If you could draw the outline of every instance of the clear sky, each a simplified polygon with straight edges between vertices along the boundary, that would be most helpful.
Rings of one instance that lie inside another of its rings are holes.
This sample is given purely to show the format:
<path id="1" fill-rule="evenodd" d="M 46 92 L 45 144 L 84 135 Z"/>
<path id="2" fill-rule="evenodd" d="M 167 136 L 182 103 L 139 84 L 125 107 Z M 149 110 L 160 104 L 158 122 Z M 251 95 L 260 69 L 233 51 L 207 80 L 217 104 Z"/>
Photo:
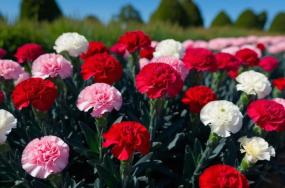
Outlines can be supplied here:
<path id="1" fill-rule="evenodd" d="M 113 14 L 114 16 L 124 4 L 130 3 L 141 12 L 143 19 L 147 21 L 151 14 L 157 7 L 160 1 L 161 0 L 56 0 L 59 4 L 65 15 L 81 18 L 87 15 L 93 14 L 98 16 L 103 22 L 107 22 Z M 285 11 L 285 0 L 195 0 L 195 1 L 201 9 L 206 26 L 208 26 L 215 15 L 221 10 L 226 10 L 232 19 L 236 19 L 240 12 L 246 8 L 250 8 L 257 12 L 264 10 L 268 11 L 270 21 L 278 11 Z M 19 14 L 19 10 L 20 0 L 1 0 L 0 8 L 0 12 L 6 16 L 8 16 L 10 20 L 14 20 Z"/>

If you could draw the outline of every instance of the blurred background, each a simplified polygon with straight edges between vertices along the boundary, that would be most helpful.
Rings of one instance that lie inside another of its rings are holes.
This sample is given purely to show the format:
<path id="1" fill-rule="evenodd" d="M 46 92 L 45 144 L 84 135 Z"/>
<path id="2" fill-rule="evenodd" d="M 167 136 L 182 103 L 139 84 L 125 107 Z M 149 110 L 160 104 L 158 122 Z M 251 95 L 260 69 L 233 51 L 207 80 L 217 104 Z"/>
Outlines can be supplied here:
<path id="1" fill-rule="evenodd" d="M 41 43 L 46 49 L 51 49 L 54 41 L 58 35 L 64 32 L 70 32 L 75 31 L 84 35 L 90 40 L 99 40 L 105 42 L 108 46 L 117 41 L 118 36 L 127 30 L 135 30 L 139 29 L 143 30 L 147 33 L 155 40 L 159 40 L 167 38 L 174 38 L 181 41 L 188 39 L 197 39 L 206 40 L 217 37 L 226 37 L 250 35 L 279 35 L 285 32 L 285 4 L 284 0 L 177 0 L 68 0 L 1 0 L 0 11 L 0 47 L 4 48 L 11 52 L 15 50 L 17 46 L 26 42 L 32 42 Z"/>

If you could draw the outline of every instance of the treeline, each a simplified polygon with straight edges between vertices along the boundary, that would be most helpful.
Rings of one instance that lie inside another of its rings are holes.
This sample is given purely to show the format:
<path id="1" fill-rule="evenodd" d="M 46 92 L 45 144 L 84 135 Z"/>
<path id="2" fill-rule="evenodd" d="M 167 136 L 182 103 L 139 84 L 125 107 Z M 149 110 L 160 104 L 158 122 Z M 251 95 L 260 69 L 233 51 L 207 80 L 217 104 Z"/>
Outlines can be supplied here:
<path id="1" fill-rule="evenodd" d="M 149 21 L 150 23 L 157 22 L 165 22 L 178 25 L 184 28 L 193 27 L 203 27 L 204 25 L 203 17 L 199 8 L 192 0 L 161 0 L 161 1 L 157 9 L 151 14 Z M 219 12 L 212 21 L 210 27 L 214 28 L 219 27 L 234 27 L 244 29 L 264 30 L 267 22 L 267 13 L 264 11 L 256 14 L 253 10 L 247 9 L 240 13 L 240 14 L 236 20 L 232 20 L 228 14 L 224 11 Z M 20 20 L 24 20 L 26 19 L 38 21 L 52 21 L 63 16 L 63 14 L 55 0 L 22 0 L 20 8 Z M 113 16 L 110 22 L 115 22 L 124 24 L 133 23 L 144 23 L 144 22 L 139 11 L 135 9 L 132 5 L 129 4 L 122 7 L 118 14 Z M 281 12 L 276 15 L 271 24 L 268 31 L 279 32 L 285 32 L 285 12 Z M 100 23 L 100 20 L 96 16 L 90 15 L 85 18 L 85 20 Z M 6 19 L 0 15 L 0 21 Z"/>

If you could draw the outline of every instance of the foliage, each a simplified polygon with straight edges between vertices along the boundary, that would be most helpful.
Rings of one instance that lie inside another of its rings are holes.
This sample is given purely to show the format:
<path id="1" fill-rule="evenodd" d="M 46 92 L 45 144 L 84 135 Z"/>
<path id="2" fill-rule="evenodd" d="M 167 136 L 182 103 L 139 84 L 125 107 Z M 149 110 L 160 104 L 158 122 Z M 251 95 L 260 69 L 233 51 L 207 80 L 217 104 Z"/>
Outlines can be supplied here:
<path id="1" fill-rule="evenodd" d="M 267 13 L 264 11 L 259 14 L 258 15 L 258 28 L 262 30 L 263 28 L 264 30 L 265 23 L 266 25 L 267 17 Z"/>
<path id="2" fill-rule="evenodd" d="M 119 14 L 115 16 L 114 16 L 113 20 L 118 22 L 121 23 L 128 23 L 132 22 L 139 23 L 143 23 L 143 21 L 141 17 L 140 12 L 136 9 L 130 4 L 126 4 L 128 5 L 123 6 L 120 10 Z"/>
<path id="3" fill-rule="evenodd" d="M 235 26 L 239 28 L 253 29 L 257 29 L 258 27 L 258 18 L 254 12 L 252 10 L 248 9 L 246 10 L 244 10 L 239 16 L 236 21 Z"/>
<path id="4" fill-rule="evenodd" d="M 180 0 L 180 3 L 187 15 L 187 19 L 186 17 L 188 23 L 187 26 L 191 27 L 202 27 L 203 25 L 203 20 L 200 9 L 199 8 L 193 1 L 194 0 Z"/>
<path id="5" fill-rule="evenodd" d="M 281 12 L 277 14 L 273 20 L 270 28 L 270 31 L 275 32 L 284 32 L 285 30 L 285 12 Z"/>
<path id="6" fill-rule="evenodd" d="M 213 20 L 211 24 L 211 27 L 219 27 L 230 26 L 232 25 L 232 21 L 228 14 L 224 11 L 220 11 L 222 12 L 219 12 Z"/>

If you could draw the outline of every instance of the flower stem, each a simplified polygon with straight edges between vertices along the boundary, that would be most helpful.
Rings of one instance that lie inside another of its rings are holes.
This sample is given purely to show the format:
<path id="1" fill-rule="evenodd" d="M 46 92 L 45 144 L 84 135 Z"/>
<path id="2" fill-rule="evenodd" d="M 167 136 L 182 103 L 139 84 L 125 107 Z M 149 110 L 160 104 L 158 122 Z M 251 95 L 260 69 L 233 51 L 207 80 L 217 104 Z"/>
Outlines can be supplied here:
<path id="1" fill-rule="evenodd" d="M 102 134 L 103 134 L 105 127 L 106 129 L 107 122 L 107 118 L 103 116 L 104 117 L 98 118 L 95 119 L 97 132 L 98 136 L 99 148 L 99 160 L 101 161 L 103 157 L 102 146 L 103 138 Z"/>
<path id="2" fill-rule="evenodd" d="M 123 161 L 120 162 L 120 173 L 122 181 L 122 188 L 126 188 L 127 186 L 127 184 L 129 177 L 131 169 L 132 162 L 133 160 L 133 156 L 131 156 L 129 160 Z"/>
<path id="3" fill-rule="evenodd" d="M 249 161 L 244 158 L 246 157 L 244 157 L 241 162 L 240 166 L 238 168 L 239 171 L 242 172 L 246 172 L 252 165 L 252 164 L 248 162 Z"/>
<path id="4" fill-rule="evenodd" d="M 149 131 L 151 135 L 151 139 L 152 141 L 155 137 L 155 133 L 157 129 L 157 125 L 161 110 L 162 110 L 163 102 L 163 100 L 157 99 L 153 99 L 155 100 L 150 100 L 149 103 L 150 110 L 149 111 Z"/>

